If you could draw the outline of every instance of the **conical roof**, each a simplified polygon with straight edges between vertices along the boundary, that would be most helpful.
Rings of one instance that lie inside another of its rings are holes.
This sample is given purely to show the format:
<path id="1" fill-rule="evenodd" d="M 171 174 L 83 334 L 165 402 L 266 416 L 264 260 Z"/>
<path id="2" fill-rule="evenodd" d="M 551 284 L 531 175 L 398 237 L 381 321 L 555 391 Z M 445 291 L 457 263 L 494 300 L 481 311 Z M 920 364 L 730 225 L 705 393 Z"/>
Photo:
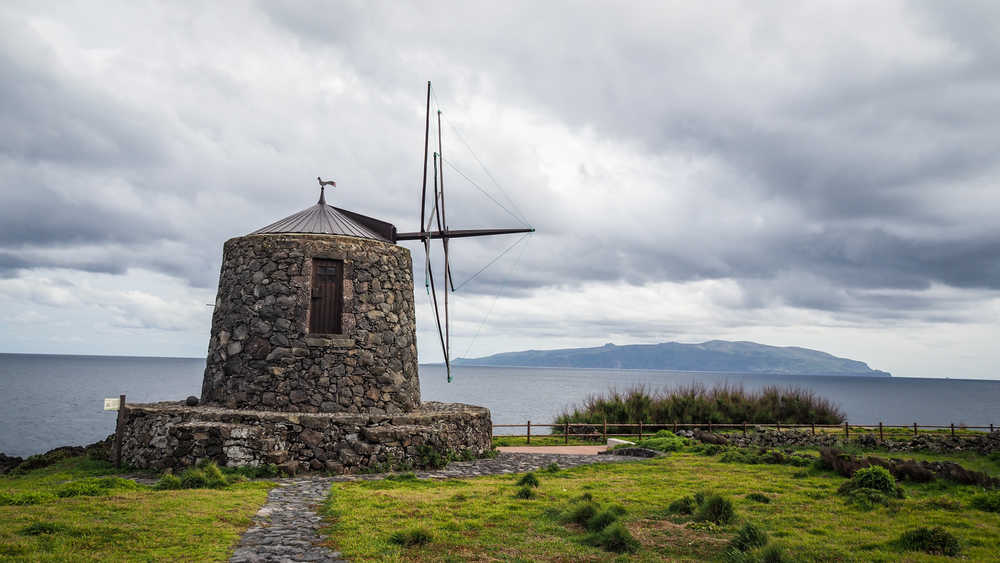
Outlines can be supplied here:
<path id="1" fill-rule="evenodd" d="M 252 234 L 298 233 L 341 235 L 372 239 L 391 242 L 389 239 L 347 215 L 357 215 L 326 204 L 324 194 L 321 187 L 321 195 L 317 204 L 256 230 Z"/>

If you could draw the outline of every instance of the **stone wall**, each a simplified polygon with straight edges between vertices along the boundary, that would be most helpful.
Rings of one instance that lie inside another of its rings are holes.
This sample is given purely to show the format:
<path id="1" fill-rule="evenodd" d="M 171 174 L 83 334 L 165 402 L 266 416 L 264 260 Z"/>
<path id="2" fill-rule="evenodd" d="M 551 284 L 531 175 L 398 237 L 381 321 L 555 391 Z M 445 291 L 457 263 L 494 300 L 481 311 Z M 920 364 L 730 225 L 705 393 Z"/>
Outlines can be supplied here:
<path id="1" fill-rule="evenodd" d="M 237 410 L 214 407 L 188 407 L 182 403 L 128 404 L 123 421 L 122 458 L 124 463 L 133 467 L 147 469 L 184 468 L 207 458 L 225 466 L 257 466 L 274 463 L 291 473 L 302 470 L 344 473 L 383 464 L 418 463 L 422 447 L 430 447 L 439 452 L 468 452 L 479 458 L 492 450 L 491 436 L 492 427 L 489 409 L 468 405 L 429 402 L 410 412 L 389 417 L 343 413 L 296 413 Z"/>
<path id="2" fill-rule="evenodd" d="M 268 234 L 231 238 L 225 245 L 202 391 L 202 404 L 269 411 L 369 413 L 375 415 L 408 412 L 420 405 L 415 332 L 411 256 L 406 248 L 375 240 L 330 235 Z M 312 336 L 308 331 L 313 258 L 339 259 L 344 261 L 344 302 L 341 334 Z"/>
<path id="3" fill-rule="evenodd" d="M 724 436 L 729 444 L 740 447 L 758 447 L 773 448 L 796 447 L 837 447 L 852 446 L 868 449 L 881 449 L 892 452 L 928 451 L 935 453 L 947 453 L 963 451 L 976 452 L 985 455 L 1000 452 L 1000 431 L 990 433 L 982 432 L 958 435 L 954 437 L 941 433 L 924 433 L 908 438 L 896 437 L 880 441 L 876 435 L 870 433 L 862 434 L 852 433 L 851 438 L 845 442 L 843 433 L 825 433 L 813 434 L 807 431 L 787 430 L 781 432 L 771 429 L 753 431 L 744 436 L 741 432 L 720 433 L 716 436 Z M 697 437 L 693 431 L 682 430 L 676 433 L 681 436 L 692 438 Z"/>

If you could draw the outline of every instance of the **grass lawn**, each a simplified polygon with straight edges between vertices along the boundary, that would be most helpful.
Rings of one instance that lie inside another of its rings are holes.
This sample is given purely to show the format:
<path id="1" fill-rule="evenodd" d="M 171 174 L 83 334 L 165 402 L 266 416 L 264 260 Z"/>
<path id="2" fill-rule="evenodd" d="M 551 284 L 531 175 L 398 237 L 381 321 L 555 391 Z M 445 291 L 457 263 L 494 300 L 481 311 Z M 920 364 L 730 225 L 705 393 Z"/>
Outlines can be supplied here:
<path id="1" fill-rule="evenodd" d="M 956 536 L 961 543 L 963 560 L 988 561 L 1000 559 L 1000 515 L 970 508 L 969 499 L 981 489 L 947 483 L 905 484 L 906 498 L 867 511 L 847 505 L 835 491 L 847 480 L 828 471 L 787 466 L 726 463 L 693 453 L 673 453 L 664 458 L 629 463 L 580 467 L 553 473 L 536 472 L 540 482 L 535 499 L 516 498 L 518 475 L 442 481 L 394 480 L 334 484 L 324 512 L 331 525 L 326 531 L 331 545 L 355 561 L 674 561 L 721 560 L 729 542 L 744 522 L 756 524 L 795 561 L 946 561 L 952 558 L 902 550 L 893 543 L 904 531 L 923 526 L 941 526 Z M 565 516 L 585 492 L 603 507 L 618 503 L 627 511 L 620 519 L 639 543 L 638 552 L 623 556 L 586 543 L 587 533 L 580 525 L 566 522 Z M 737 520 L 722 526 L 693 523 L 689 517 L 669 514 L 667 507 L 672 501 L 702 491 L 720 494 L 732 500 Z M 405 547 L 390 540 L 395 531 L 422 530 L 429 533 L 429 542 Z M 767 504 L 745 498 L 748 493 L 762 493 L 772 500 Z"/>
<path id="2" fill-rule="evenodd" d="M 267 492 L 274 484 L 265 482 L 241 482 L 222 489 L 155 491 L 135 483 L 102 478 L 115 472 L 109 464 L 80 457 L 63 460 L 55 465 L 20 476 L 0 476 L 0 502 L 36 502 L 28 505 L 0 505 L 0 559 L 21 561 L 226 561 L 241 532 L 249 526 L 251 517 L 265 501 Z M 85 495 L 59 497 L 75 490 Z"/>

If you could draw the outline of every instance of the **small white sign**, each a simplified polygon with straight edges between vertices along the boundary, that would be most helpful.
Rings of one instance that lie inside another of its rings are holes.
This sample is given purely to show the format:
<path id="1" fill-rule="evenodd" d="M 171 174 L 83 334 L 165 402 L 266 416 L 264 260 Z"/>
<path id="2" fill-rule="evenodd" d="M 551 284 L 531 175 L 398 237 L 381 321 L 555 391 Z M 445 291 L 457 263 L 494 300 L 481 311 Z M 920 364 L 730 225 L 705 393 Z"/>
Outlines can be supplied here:
<path id="1" fill-rule="evenodd" d="M 120 406 L 120 398 L 104 398 L 104 411 L 115 411 L 119 410 Z"/>

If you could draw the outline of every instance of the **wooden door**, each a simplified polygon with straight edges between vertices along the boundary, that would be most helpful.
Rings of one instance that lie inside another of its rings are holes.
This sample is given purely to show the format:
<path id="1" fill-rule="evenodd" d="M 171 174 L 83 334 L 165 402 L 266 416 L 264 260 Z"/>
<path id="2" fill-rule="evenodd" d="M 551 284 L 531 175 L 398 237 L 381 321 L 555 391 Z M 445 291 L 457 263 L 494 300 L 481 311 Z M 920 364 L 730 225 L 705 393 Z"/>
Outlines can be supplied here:
<path id="1" fill-rule="evenodd" d="M 310 311 L 310 332 L 319 334 L 340 333 L 343 304 L 343 262 L 339 260 L 321 259 L 313 259 L 312 296 Z"/>

